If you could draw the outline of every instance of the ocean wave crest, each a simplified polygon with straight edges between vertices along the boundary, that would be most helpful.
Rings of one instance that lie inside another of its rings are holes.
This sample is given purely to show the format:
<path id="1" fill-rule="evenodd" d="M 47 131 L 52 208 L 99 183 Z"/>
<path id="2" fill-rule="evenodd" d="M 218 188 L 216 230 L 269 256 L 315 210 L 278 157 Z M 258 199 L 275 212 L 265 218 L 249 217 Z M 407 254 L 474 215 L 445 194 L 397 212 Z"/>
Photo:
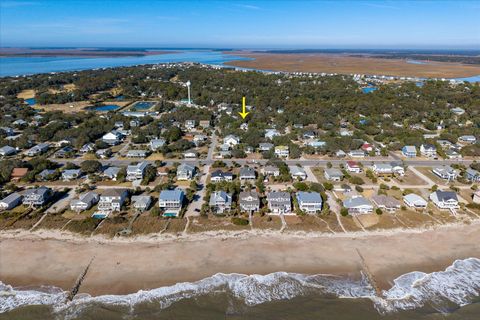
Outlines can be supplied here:
<path id="1" fill-rule="evenodd" d="M 85 294 L 79 295 L 72 301 L 67 302 L 67 292 L 58 289 L 40 290 L 27 290 L 11 287 L 0 282 L 0 314 L 27 305 L 47 305 L 52 307 L 58 318 L 73 319 L 92 304 L 123 306 L 131 313 L 135 313 L 135 307 L 142 303 L 156 303 L 162 310 L 181 300 L 198 297 L 213 293 L 226 294 L 232 299 L 250 307 L 272 301 L 286 300 L 305 295 L 331 295 L 341 298 L 370 298 L 380 313 L 392 312 L 431 305 L 441 312 L 446 304 L 454 304 L 460 306 L 470 303 L 474 298 L 480 295 L 480 259 L 471 258 L 456 261 L 444 271 L 430 273 L 414 272 L 405 274 L 395 279 L 393 287 L 383 292 L 379 298 L 365 276 L 357 280 L 331 275 L 308 275 L 293 273 L 279 272 L 263 275 L 225 274 L 220 273 L 195 282 L 187 282 L 149 290 L 142 290 L 132 294 L 122 295 L 105 295 L 93 297 Z"/>

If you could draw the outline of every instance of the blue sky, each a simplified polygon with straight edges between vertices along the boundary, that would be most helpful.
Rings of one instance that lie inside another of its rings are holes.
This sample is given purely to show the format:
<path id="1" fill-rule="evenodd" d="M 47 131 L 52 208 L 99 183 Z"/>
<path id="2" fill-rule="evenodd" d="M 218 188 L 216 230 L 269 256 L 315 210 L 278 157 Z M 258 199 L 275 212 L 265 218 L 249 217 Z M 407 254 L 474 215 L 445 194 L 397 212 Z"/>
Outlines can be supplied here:
<path id="1" fill-rule="evenodd" d="M 446 48 L 451 49 L 480 48 L 480 0 L 464 1 L 290 1 L 192 1 L 182 0 L 172 1 L 120 0 L 78 1 L 60 0 L 56 1 L 40 0 L 0 0 L 0 46 L 118 46 L 272 48 Z"/>

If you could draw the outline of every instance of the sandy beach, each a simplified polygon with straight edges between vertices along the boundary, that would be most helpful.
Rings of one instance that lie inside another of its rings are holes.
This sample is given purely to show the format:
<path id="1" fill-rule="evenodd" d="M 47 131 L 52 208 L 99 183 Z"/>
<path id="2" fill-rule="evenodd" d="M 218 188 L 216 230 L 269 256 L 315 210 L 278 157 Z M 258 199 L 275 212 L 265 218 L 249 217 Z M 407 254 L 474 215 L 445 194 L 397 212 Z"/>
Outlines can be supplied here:
<path id="1" fill-rule="evenodd" d="M 243 51 L 225 52 L 225 53 L 254 59 L 249 61 L 237 60 L 227 62 L 224 64 L 239 67 L 266 70 L 293 72 L 307 72 L 353 74 L 382 75 L 413 77 L 444 78 L 457 78 L 475 76 L 480 75 L 480 66 L 448 62 L 429 61 L 423 64 L 417 64 L 409 63 L 403 59 L 386 59 L 371 57 L 355 57 L 335 54 L 305 53 L 286 54 L 274 53 L 262 53 Z"/>
<path id="2" fill-rule="evenodd" d="M 0 236 L 0 281 L 16 286 L 53 285 L 67 290 L 71 288 L 78 276 L 93 257 L 93 262 L 80 291 L 93 295 L 112 294 L 126 294 L 182 282 L 199 280 L 217 273 L 265 274 L 280 271 L 313 274 L 338 274 L 358 278 L 362 267 L 356 248 L 360 251 L 381 288 L 389 288 L 393 280 L 400 275 L 412 271 L 430 272 L 443 270 L 455 260 L 471 257 L 480 258 L 480 224 L 443 227 L 434 230 L 346 235 L 251 233 L 225 234 L 162 238 L 155 235 L 136 239 L 110 240 L 96 237 L 82 238 L 69 234 L 50 231 L 31 233 L 25 232 L 3 232 Z"/>

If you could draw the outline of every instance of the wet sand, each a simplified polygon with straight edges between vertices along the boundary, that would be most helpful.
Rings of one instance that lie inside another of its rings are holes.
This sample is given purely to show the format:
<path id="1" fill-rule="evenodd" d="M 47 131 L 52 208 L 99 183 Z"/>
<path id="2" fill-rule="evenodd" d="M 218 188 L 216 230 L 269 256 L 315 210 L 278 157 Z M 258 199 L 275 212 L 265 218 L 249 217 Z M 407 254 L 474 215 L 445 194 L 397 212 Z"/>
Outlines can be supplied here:
<path id="1" fill-rule="evenodd" d="M 40 235 L 24 233 L 16 235 L 0 233 L 0 281 L 16 286 L 52 285 L 68 290 L 91 259 L 95 257 L 80 291 L 95 295 L 132 293 L 142 289 L 150 289 L 182 282 L 196 281 L 217 273 L 265 274 L 280 271 L 313 274 L 337 274 L 359 278 L 362 263 L 355 249 L 360 251 L 381 288 L 389 288 L 393 280 L 400 275 L 412 271 L 430 272 L 443 270 L 455 260 L 473 257 L 480 258 L 480 224 L 456 226 L 421 232 L 396 232 L 391 234 L 328 235 L 300 235 L 274 233 L 261 235 L 245 233 L 241 235 L 211 237 L 189 236 L 182 239 L 147 238 L 121 241 L 92 238 L 77 238 L 49 232 Z"/>
<path id="2" fill-rule="evenodd" d="M 344 55 L 334 54 L 308 53 L 283 54 L 277 53 L 256 53 L 245 51 L 225 52 L 225 53 L 244 57 L 252 58 L 255 60 L 243 61 L 238 60 L 227 62 L 224 64 L 239 67 L 267 70 L 293 72 L 308 72 L 329 73 L 352 74 L 381 75 L 434 78 L 458 78 L 475 76 L 480 75 L 480 66 L 457 63 L 429 61 L 424 64 L 415 64 L 409 63 L 402 59 L 388 59 L 369 57 L 352 57 Z"/>

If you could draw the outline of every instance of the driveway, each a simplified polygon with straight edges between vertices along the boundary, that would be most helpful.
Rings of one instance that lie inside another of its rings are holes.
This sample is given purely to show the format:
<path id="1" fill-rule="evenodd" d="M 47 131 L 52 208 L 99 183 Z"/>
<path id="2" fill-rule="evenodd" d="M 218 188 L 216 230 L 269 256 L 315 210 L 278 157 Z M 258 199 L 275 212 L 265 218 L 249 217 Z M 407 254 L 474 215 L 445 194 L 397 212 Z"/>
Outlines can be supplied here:
<path id="1" fill-rule="evenodd" d="M 56 213 L 61 211 L 69 206 L 70 202 L 75 196 L 76 194 L 74 189 L 72 189 L 65 195 L 59 200 L 50 206 L 45 212 L 48 213 Z"/>

